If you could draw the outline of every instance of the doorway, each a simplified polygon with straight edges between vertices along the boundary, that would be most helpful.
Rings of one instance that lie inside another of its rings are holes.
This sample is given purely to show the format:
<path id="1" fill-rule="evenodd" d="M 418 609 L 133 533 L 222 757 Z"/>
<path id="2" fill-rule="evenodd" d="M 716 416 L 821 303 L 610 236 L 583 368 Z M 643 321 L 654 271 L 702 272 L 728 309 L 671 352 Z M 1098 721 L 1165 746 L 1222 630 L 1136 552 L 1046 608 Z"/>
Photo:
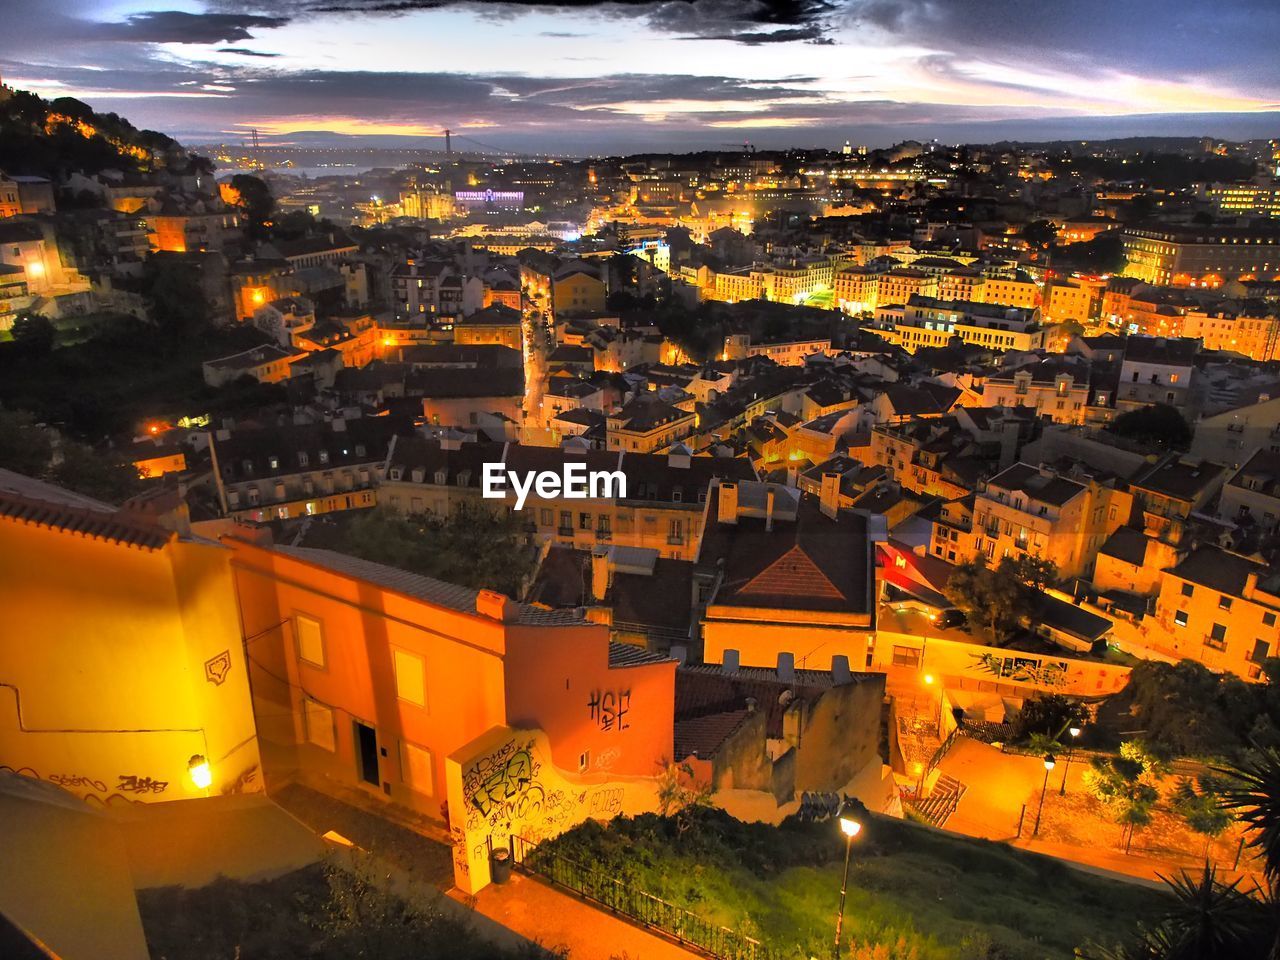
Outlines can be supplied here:
<path id="1" fill-rule="evenodd" d="M 375 729 L 359 721 L 353 721 L 354 734 L 358 772 L 362 781 L 374 786 L 380 786 L 380 779 L 377 741 Z"/>

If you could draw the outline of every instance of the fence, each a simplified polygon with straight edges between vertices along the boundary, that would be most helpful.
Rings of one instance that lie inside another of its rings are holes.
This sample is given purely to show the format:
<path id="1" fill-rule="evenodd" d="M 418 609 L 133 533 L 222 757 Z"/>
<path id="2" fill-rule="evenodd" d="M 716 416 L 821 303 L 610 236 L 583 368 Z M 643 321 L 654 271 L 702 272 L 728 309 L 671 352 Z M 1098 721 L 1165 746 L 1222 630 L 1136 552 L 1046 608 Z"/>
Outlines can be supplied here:
<path id="1" fill-rule="evenodd" d="M 662 932 L 719 960 L 771 960 L 770 952 L 758 940 L 715 923 L 598 870 L 584 865 L 517 836 L 511 836 L 511 850 L 515 865 L 570 890 L 587 900 Z"/>

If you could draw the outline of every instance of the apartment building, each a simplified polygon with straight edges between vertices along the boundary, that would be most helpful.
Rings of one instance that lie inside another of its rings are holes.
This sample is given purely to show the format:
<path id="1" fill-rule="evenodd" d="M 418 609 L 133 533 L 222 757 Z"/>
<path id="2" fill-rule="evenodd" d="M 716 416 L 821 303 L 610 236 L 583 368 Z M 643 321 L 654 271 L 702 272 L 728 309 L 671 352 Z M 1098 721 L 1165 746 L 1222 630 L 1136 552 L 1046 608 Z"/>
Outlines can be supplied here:
<path id="1" fill-rule="evenodd" d="M 989 349 L 1026 351 L 1044 348 L 1045 330 L 1040 326 L 1038 310 L 956 300 L 946 300 L 914 294 L 901 306 L 887 306 L 876 309 L 874 328 L 891 343 L 895 343 L 912 353 L 924 347 L 945 347 L 956 337 L 967 343 Z"/>
<path id="2" fill-rule="evenodd" d="M 600 543 L 654 549 L 665 559 L 690 560 L 697 556 L 709 488 L 716 478 L 737 481 L 755 479 L 754 471 L 746 458 L 690 456 L 685 452 L 658 454 L 595 451 L 567 445 L 565 449 L 401 437 L 391 455 L 386 477 L 379 490 L 379 506 L 399 512 L 448 516 L 461 505 L 505 504 L 509 510 L 516 498 L 508 489 L 504 502 L 481 499 L 484 463 L 501 463 L 510 471 L 561 471 L 566 463 L 580 461 L 591 471 L 620 471 L 626 478 L 626 493 L 571 501 L 559 498 L 543 499 L 531 491 L 521 514 L 539 540 L 589 550 Z"/>
<path id="3" fill-rule="evenodd" d="M 1008 556 L 1030 555 L 1054 561 L 1063 579 L 1090 575 L 1100 547 L 1114 531 L 1128 520 L 1132 500 L 1127 493 L 1091 477 L 1069 478 L 1048 467 L 1018 463 L 988 480 L 974 498 L 975 549 L 993 564 Z"/>
<path id="4" fill-rule="evenodd" d="M 1148 640 L 1157 648 L 1174 656 L 1195 660 L 1216 671 L 1229 672 L 1248 679 L 1261 679 L 1261 662 L 1280 651 L 1280 572 L 1260 562 L 1210 545 L 1199 546 L 1163 575 L 1156 603 L 1153 629 L 1147 632 Z"/>
<path id="5" fill-rule="evenodd" d="M 1254 277 L 1269 277 L 1280 271 L 1280 230 L 1273 227 L 1192 225 L 1184 226 L 1162 225 L 1147 227 L 1127 227 L 1122 235 L 1127 266 L 1124 274 L 1157 285 L 1218 287 L 1226 280 Z"/>
<path id="6" fill-rule="evenodd" d="M 610 414 L 607 423 L 607 450 L 645 453 L 661 451 L 693 434 L 698 419 L 695 413 L 666 402 L 655 396 L 641 396 L 631 399 L 620 409 Z"/>
<path id="7" fill-rule="evenodd" d="M 1046 359 L 1036 363 L 1001 372 L 988 377 L 983 386 L 983 400 L 985 405 L 1000 407 L 1028 407 L 1036 411 L 1036 415 L 1051 418 L 1055 423 L 1080 424 L 1085 422 L 1090 399 L 1089 371 L 1087 367 L 1057 359 Z"/>

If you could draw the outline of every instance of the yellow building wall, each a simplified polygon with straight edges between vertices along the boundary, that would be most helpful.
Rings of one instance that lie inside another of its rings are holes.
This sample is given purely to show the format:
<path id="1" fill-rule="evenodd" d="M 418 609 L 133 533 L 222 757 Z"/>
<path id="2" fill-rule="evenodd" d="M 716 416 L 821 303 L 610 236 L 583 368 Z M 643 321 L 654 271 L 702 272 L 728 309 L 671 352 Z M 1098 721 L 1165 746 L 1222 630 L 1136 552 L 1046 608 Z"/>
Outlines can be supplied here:
<path id="1" fill-rule="evenodd" d="M 0 643 L 0 765 L 55 783 L 91 801 L 159 801 L 261 789 L 256 738 L 226 551 L 210 545 L 172 542 L 161 550 L 151 551 L 15 522 L 0 521 L 0 579 L 6 599 L 4 636 Z M 214 781 L 208 790 L 197 789 L 188 775 L 188 760 L 199 753 L 209 760 Z"/>

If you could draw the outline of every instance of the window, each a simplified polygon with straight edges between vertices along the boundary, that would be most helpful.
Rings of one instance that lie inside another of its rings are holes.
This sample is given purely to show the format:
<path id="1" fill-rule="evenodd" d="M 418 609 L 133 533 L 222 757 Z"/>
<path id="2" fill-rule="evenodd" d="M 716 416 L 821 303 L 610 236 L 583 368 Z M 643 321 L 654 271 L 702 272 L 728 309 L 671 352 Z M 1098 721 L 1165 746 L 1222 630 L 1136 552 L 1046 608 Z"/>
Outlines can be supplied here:
<path id="1" fill-rule="evenodd" d="M 295 614 L 294 621 L 298 652 L 299 658 L 310 665 L 320 668 L 324 668 L 326 664 L 322 630 L 320 621 L 302 614 Z"/>
<path id="2" fill-rule="evenodd" d="M 319 462 L 322 464 L 328 464 L 330 459 L 328 450 L 319 450 Z"/>
<path id="3" fill-rule="evenodd" d="M 434 779 L 433 760 L 431 752 L 427 749 L 405 741 L 401 741 L 402 781 L 416 792 L 428 795 L 434 795 Z"/>
<path id="4" fill-rule="evenodd" d="M 1193 595 L 1194 591 L 1194 587 L 1192 584 L 1183 582 L 1181 589 L 1181 594 L 1184 596 L 1189 597 Z"/>
<path id="5" fill-rule="evenodd" d="M 548 508 L 541 508 L 539 515 L 539 525 L 545 527 L 550 527 L 553 522 L 553 511 Z"/>
<path id="6" fill-rule="evenodd" d="M 1206 644 L 1216 649 L 1220 650 L 1225 649 L 1226 643 L 1226 626 L 1218 623 L 1214 623 L 1209 634 L 1206 638 Z"/>
<path id="7" fill-rule="evenodd" d="M 397 697 L 408 702 L 425 707 L 425 675 L 423 658 L 415 654 L 397 649 L 393 651 L 393 660 Z"/>
<path id="8" fill-rule="evenodd" d="M 1255 639 L 1254 648 L 1250 658 L 1253 662 L 1260 663 L 1266 659 L 1269 653 L 1269 642 L 1259 639 Z"/>
<path id="9" fill-rule="evenodd" d="M 578 762 L 578 769 L 579 773 L 585 773 L 589 769 L 590 763 L 590 752 L 589 750 L 581 752 Z"/>
<path id="10" fill-rule="evenodd" d="M 1264 613 L 1262 620 L 1263 624 L 1267 626 L 1274 626 L 1277 621 L 1277 617 L 1275 613 L 1268 612 L 1270 613 Z"/>
<path id="11" fill-rule="evenodd" d="M 1232 598 L 1226 595 L 1220 595 L 1218 607 L 1223 610 L 1230 610 L 1232 605 Z"/>
<path id="12" fill-rule="evenodd" d="M 561 511 L 559 526 L 561 531 L 566 534 L 572 532 L 572 513 L 569 511 Z"/>
<path id="13" fill-rule="evenodd" d="M 1174 618 L 1175 623 L 1180 626 L 1186 626 L 1188 622 L 1188 616 L 1187 612 L 1183 610 L 1180 610 L 1175 613 Z"/>
<path id="14" fill-rule="evenodd" d="M 588 531 L 593 529 L 593 519 L 592 514 L 584 512 L 579 514 L 579 529 Z"/>
<path id="15" fill-rule="evenodd" d="M 304 697 L 303 704 L 303 711 L 305 731 L 307 742 L 333 752 L 336 748 L 333 710 L 317 701 Z"/>
<path id="16" fill-rule="evenodd" d="M 921 648 L 893 645 L 892 662 L 894 666 L 919 667 L 921 658 Z"/>

